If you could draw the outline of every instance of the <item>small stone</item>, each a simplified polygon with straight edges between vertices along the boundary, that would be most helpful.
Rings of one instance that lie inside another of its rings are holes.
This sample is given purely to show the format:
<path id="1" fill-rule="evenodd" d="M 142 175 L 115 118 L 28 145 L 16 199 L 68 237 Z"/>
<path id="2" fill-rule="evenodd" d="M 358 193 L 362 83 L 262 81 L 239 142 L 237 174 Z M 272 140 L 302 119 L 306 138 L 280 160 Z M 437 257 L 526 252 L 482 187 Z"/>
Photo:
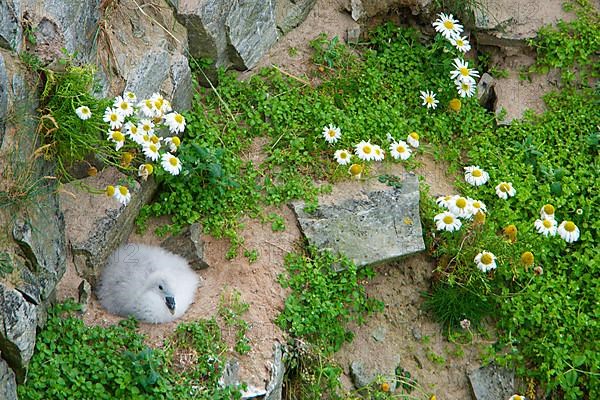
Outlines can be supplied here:
<path id="1" fill-rule="evenodd" d="M 415 327 L 413 327 L 411 331 L 412 334 L 415 339 L 415 340 L 420 341 L 422 338 L 422 333 L 419 328 Z"/>
<path id="2" fill-rule="evenodd" d="M 201 224 L 195 223 L 185 228 L 178 235 L 170 237 L 161 243 L 161 247 L 174 253 L 179 255 L 187 260 L 192 269 L 197 270 L 208 268 L 209 266 L 204 259 L 204 242 L 201 237 L 202 232 L 203 230 Z"/>
<path id="3" fill-rule="evenodd" d="M 361 31 L 360 27 L 352 27 L 354 28 L 349 28 L 347 31 L 346 42 L 349 44 L 358 44 L 360 40 L 361 32 Z"/>
<path id="4" fill-rule="evenodd" d="M 91 286 L 89 282 L 87 280 L 83 279 L 79 285 L 78 288 L 78 301 L 81 306 L 81 312 L 84 313 L 86 312 L 91 294 Z"/>
<path id="5" fill-rule="evenodd" d="M 385 339 L 387 332 L 387 328 L 384 326 L 379 326 L 373 331 L 372 335 L 375 340 L 379 342 L 383 341 Z"/>

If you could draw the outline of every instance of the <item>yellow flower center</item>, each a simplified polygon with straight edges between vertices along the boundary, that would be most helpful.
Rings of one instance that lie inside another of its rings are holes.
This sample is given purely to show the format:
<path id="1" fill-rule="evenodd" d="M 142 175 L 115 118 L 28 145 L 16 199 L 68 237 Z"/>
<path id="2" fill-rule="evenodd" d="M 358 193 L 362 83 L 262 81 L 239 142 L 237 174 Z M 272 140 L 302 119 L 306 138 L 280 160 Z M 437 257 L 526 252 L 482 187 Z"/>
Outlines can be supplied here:
<path id="1" fill-rule="evenodd" d="M 173 166 L 175 167 L 179 165 L 179 160 L 175 157 L 173 157 L 169 159 L 169 163 Z"/>
<path id="2" fill-rule="evenodd" d="M 550 204 L 545 204 L 543 208 L 544 213 L 548 215 L 553 215 L 555 211 L 554 207 Z"/>
<path id="3" fill-rule="evenodd" d="M 137 129 L 138 130 L 137 126 L 133 125 L 130 128 L 130 133 L 134 135 L 138 134 L 137 133 Z"/>
<path id="4" fill-rule="evenodd" d="M 153 143 L 149 145 L 149 150 L 150 148 L 151 152 L 156 153 L 158 149 L 157 148 L 155 144 Z"/>
<path id="5" fill-rule="evenodd" d="M 172 136 L 171 142 L 177 147 L 179 147 L 181 143 L 180 139 L 178 138 L 180 137 L 175 136 L 173 138 Z"/>
<path id="6" fill-rule="evenodd" d="M 344 152 L 341 152 L 339 155 L 340 158 L 342 159 L 346 159 L 348 157 L 348 153 Z"/>
<path id="7" fill-rule="evenodd" d="M 117 142 L 121 142 L 125 139 L 123 134 L 119 131 L 113 131 L 112 134 L 112 138 Z"/>
<path id="8" fill-rule="evenodd" d="M 371 146 L 366 145 L 366 146 L 363 147 L 363 152 L 366 154 L 370 154 L 372 150 Z"/>
<path id="9" fill-rule="evenodd" d="M 428 104 L 433 104 L 434 102 L 434 100 L 432 96 L 427 96 L 425 100 Z"/>
<path id="10" fill-rule="evenodd" d="M 122 156 L 122 160 L 123 164 L 127 164 L 128 165 L 133 159 L 133 154 L 129 152 L 124 152 Z"/>
<path id="11" fill-rule="evenodd" d="M 184 119 L 182 115 L 178 114 L 176 114 L 174 118 L 174 119 L 178 124 L 182 124 L 184 121 Z"/>
<path id="12" fill-rule="evenodd" d="M 85 107 L 81 109 L 81 113 L 84 114 L 89 114 L 90 112 L 89 108 Z"/>
<path id="13" fill-rule="evenodd" d="M 482 211 L 478 211 L 475 215 L 475 221 L 480 224 L 482 224 L 484 223 L 486 218 L 484 213 Z"/>
<path id="14" fill-rule="evenodd" d="M 509 236 L 513 236 L 516 235 L 517 231 L 516 225 L 512 224 L 504 228 L 504 233 Z"/>
<path id="15" fill-rule="evenodd" d="M 420 137 L 419 136 L 416 132 L 411 132 L 409 136 L 415 140 L 417 140 L 418 141 Z"/>
<path id="16" fill-rule="evenodd" d="M 449 102 L 449 106 L 451 110 L 458 112 L 461 108 L 461 102 L 459 99 L 455 98 Z"/>
<path id="17" fill-rule="evenodd" d="M 105 192 L 108 197 L 112 197 L 115 193 L 115 187 L 111 185 L 110 185 L 106 187 Z"/>
<path id="18" fill-rule="evenodd" d="M 522 264 L 526 266 L 530 266 L 533 265 L 534 261 L 534 254 L 529 251 L 525 251 L 521 256 L 521 260 Z"/>
<path id="19" fill-rule="evenodd" d="M 486 265 L 490 264 L 493 262 L 493 258 L 491 254 L 487 253 L 484 253 L 481 258 L 481 263 L 482 263 Z"/>
<path id="20" fill-rule="evenodd" d="M 153 104 L 151 100 L 147 99 L 149 100 L 145 100 L 145 105 L 148 109 L 152 109 L 153 108 Z"/>
<path id="21" fill-rule="evenodd" d="M 114 113 L 110 115 L 110 119 L 113 123 L 114 122 L 118 121 L 118 117 L 116 113 L 115 115 Z"/>
<path id="22" fill-rule="evenodd" d="M 466 67 L 461 67 L 459 70 L 461 75 L 465 76 L 469 76 L 469 69 Z M 464 85 L 463 83 L 463 87 L 464 89 Z"/>
<path id="23" fill-rule="evenodd" d="M 128 110 L 129 108 L 129 103 L 128 103 L 124 101 L 122 103 L 121 101 L 120 108 L 123 110 Z"/>
<path id="24" fill-rule="evenodd" d="M 396 148 L 396 150 L 398 153 L 402 153 L 406 152 L 406 148 L 402 145 L 398 145 Z"/>
<path id="25" fill-rule="evenodd" d="M 472 171 L 472 176 L 477 177 L 481 177 L 482 175 L 482 174 L 481 170 L 476 169 Z"/>
<path id="26" fill-rule="evenodd" d="M 454 222 L 454 218 L 450 215 L 446 215 L 443 219 L 443 222 L 446 224 L 450 224 Z"/>
<path id="27" fill-rule="evenodd" d="M 462 90 L 465 91 L 469 91 L 470 87 L 469 85 L 463 82 L 464 83 L 461 83 Z"/>
<path id="28" fill-rule="evenodd" d="M 509 192 L 510 190 L 510 186 L 506 183 L 501 183 L 500 186 L 500 191 L 505 192 Z"/>
<path id="29" fill-rule="evenodd" d="M 162 108 L 163 104 L 163 99 L 158 98 L 160 99 L 155 100 L 154 105 L 156 108 L 160 110 Z"/>
<path id="30" fill-rule="evenodd" d="M 465 208 L 467 205 L 468 204 L 466 199 L 462 197 L 461 197 L 457 199 L 455 203 L 458 208 Z"/>
<path id="31" fill-rule="evenodd" d="M 574 232 L 576 229 L 576 225 L 571 221 L 567 221 L 564 226 L 565 230 L 568 232 Z"/>
<path id="32" fill-rule="evenodd" d="M 449 30 L 455 29 L 454 28 L 454 23 L 449 20 L 447 20 L 443 22 L 444 27 Z"/>
<path id="33" fill-rule="evenodd" d="M 552 223 L 550 220 L 544 219 L 543 222 L 543 226 L 548 229 L 552 227 L 553 224 Z"/>
<path id="34" fill-rule="evenodd" d="M 119 186 L 119 191 L 121 195 L 126 196 L 129 192 L 128 188 L 124 186 Z"/>
<path id="35" fill-rule="evenodd" d="M 474 201 L 472 204 L 473 208 L 478 209 L 482 208 L 481 207 L 481 203 L 478 201 Z"/>
<path id="36" fill-rule="evenodd" d="M 333 130 L 329 130 L 328 132 L 328 136 L 333 138 L 334 137 L 336 136 L 336 132 Z"/>
<path id="37" fill-rule="evenodd" d="M 360 175 L 363 169 L 361 165 L 357 164 L 353 164 L 349 169 L 349 172 L 353 175 L 355 176 Z"/>
<path id="38" fill-rule="evenodd" d="M 463 47 L 464 45 L 464 41 L 461 39 L 457 39 L 456 41 L 456 45 L 459 47 Z"/>
<path id="39" fill-rule="evenodd" d="M 514 400 L 523 400 L 523 397 L 519 395 L 515 395 L 514 398 Z"/>
<path id="40" fill-rule="evenodd" d="M 150 140 L 153 144 L 157 144 L 158 143 L 160 139 L 156 136 L 152 136 L 150 139 Z"/>
<path id="41" fill-rule="evenodd" d="M 146 132 L 147 132 L 151 131 L 152 127 L 148 124 L 144 124 L 142 127 L 142 129 Z"/>
<path id="42" fill-rule="evenodd" d="M 150 164 L 144 164 L 144 167 L 146 171 L 147 171 L 149 175 L 153 173 L 153 166 Z"/>

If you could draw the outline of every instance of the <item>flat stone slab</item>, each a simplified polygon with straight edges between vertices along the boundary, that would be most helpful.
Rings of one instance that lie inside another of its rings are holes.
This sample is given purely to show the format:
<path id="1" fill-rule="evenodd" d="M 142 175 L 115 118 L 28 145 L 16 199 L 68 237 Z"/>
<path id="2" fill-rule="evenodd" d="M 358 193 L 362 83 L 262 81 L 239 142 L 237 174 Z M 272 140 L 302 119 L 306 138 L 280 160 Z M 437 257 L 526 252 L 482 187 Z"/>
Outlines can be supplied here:
<path id="1" fill-rule="evenodd" d="M 418 178 L 412 174 L 406 174 L 400 187 L 390 187 L 382 185 L 371 190 L 359 189 L 348 197 L 330 203 L 320 204 L 313 213 L 304 212 L 304 202 L 291 203 L 297 217 L 301 230 L 311 245 L 345 255 L 358 266 L 372 265 L 395 260 L 399 258 L 425 249 L 419 213 L 419 193 Z"/>
<path id="2" fill-rule="evenodd" d="M 473 371 L 468 374 L 469 381 L 472 389 L 473 398 L 477 400 L 488 400 L 507 399 L 515 393 L 515 380 L 514 371 L 499 367 L 491 363 L 490 365 L 479 368 Z"/>

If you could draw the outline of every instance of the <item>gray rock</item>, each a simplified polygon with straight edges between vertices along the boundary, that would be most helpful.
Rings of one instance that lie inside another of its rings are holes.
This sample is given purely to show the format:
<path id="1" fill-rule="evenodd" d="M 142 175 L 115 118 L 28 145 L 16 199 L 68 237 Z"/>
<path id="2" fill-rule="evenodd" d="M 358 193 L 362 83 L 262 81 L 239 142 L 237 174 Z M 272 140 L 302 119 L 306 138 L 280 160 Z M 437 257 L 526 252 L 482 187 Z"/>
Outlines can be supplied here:
<path id="1" fill-rule="evenodd" d="M 490 365 L 476 369 L 468 374 L 469 381 L 471 385 L 472 392 L 474 400 L 490 400 L 507 399 L 515 393 L 515 382 L 514 371 L 499 367 L 491 363 Z"/>
<path id="2" fill-rule="evenodd" d="M 185 258 L 194 270 L 198 270 L 208 268 L 209 266 L 204 259 L 204 243 L 201 237 L 202 233 L 202 225 L 195 223 L 183 229 L 178 235 L 170 237 L 161 243 L 161 247 L 166 249 Z"/>
<path id="3" fill-rule="evenodd" d="M 373 331 L 372 336 L 376 341 L 380 342 L 384 340 L 386 336 L 387 332 L 387 328 L 384 326 L 379 326 Z"/>
<path id="4" fill-rule="evenodd" d="M 310 244 L 322 249 L 327 249 L 345 255 L 358 266 L 370 265 L 395 260 L 403 256 L 424 250 L 425 248 L 419 214 L 419 197 L 418 180 L 415 175 L 409 174 L 404 177 L 402 188 L 389 188 L 373 191 L 331 204 L 320 204 L 314 213 L 304 212 L 304 202 L 296 202 L 292 204 L 302 231 Z"/>
<path id="5" fill-rule="evenodd" d="M 271 369 L 271 375 L 269 383 L 267 385 L 267 390 L 265 395 L 264 400 L 281 400 L 282 398 L 283 381 L 285 372 L 285 365 L 283 359 L 283 351 L 282 347 L 280 343 L 275 343 L 274 348 L 274 358 L 273 363 Z"/>
<path id="6" fill-rule="evenodd" d="M 10 50 L 17 50 L 22 40 L 22 27 L 20 19 L 21 13 L 20 9 L 21 3 L 19 0 L 16 1 L 12 0 L 8 0 L 0 2 L 0 47 Z"/>
<path id="7" fill-rule="evenodd" d="M 394 391 L 396 387 L 395 371 L 383 372 L 367 368 L 362 361 L 354 360 L 350 365 L 350 376 L 355 387 L 359 390 L 368 386 L 374 382 L 379 376 L 383 378 L 383 381 L 387 382 L 390 386 L 390 392 Z"/>
<path id="8" fill-rule="evenodd" d="M 278 34 L 276 29 L 275 20 L 274 5 L 272 0 L 266 1 L 258 0 L 254 1 L 239 2 L 237 6 L 232 8 L 226 20 L 226 29 L 228 42 L 231 46 L 229 55 L 234 67 L 241 70 L 253 68 L 259 60 L 278 39 Z"/>
<path id="9" fill-rule="evenodd" d="M 244 70 L 254 67 L 258 61 L 276 41 L 278 37 L 275 18 L 275 5 L 273 1 L 251 0 L 240 2 L 232 2 L 225 0 L 206 0 L 202 1 L 180 0 L 176 7 L 178 20 L 187 28 L 190 54 L 195 58 L 210 58 L 216 67 L 233 67 Z"/>
<path id="10" fill-rule="evenodd" d="M 347 30 L 346 41 L 347 43 L 352 44 L 357 44 L 360 42 L 361 30 L 360 26 L 356 27 L 350 28 Z"/>
<path id="11" fill-rule="evenodd" d="M 494 78 L 490 75 L 488 73 L 484 73 L 477 84 L 477 93 L 479 104 L 491 111 L 495 111 L 496 102 L 497 98 L 496 96 L 495 89 L 496 82 Z"/>
<path id="12" fill-rule="evenodd" d="M 308 14 L 315 4 L 317 0 L 276 0 L 275 9 L 277 27 L 281 32 L 282 34 L 286 34 L 299 25 L 305 20 Z"/>
<path id="13" fill-rule="evenodd" d="M 0 357 L 0 399 L 9 400 L 17 400 L 17 387 L 14 372 L 10 369 L 5 361 Z"/>
<path id="14" fill-rule="evenodd" d="M 351 12 L 352 18 L 356 21 L 363 21 L 367 19 L 378 15 L 387 14 L 394 10 L 401 8 L 409 8 L 414 15 L 420 14 L 428 8 L 432 1 L 430 0 L 346 0 L 343 2 L 346 9 Z"/>
<path id="15" fill-rule="evenodd" d="M 14 371 L 18 382 L 21 383 L 25 380 L 26 369 L 27 365 L 32 357 L 35 345 L 36 327 L 36 313 L 35 306 L 26 301 L 24 297 L 17 291 L 11 289 L 0 282 L 0 324 L 3 328 L 0 332 L 0 351 L 2 351 L 2 356 Z"/>
<path id="16" fill-rule="evenodd" d="M 420 329 L 416 327 L 413 327 L 411 331 L 412 334 L 415 339 L 415 340 L 420 341 L 422 338 L 422 333 Z"/>
<path id="17" fill-rule="evenodd" d="M 92 290 L 90 283 L 84 279 L 83 279 L 78 287 L 78 302 L 81 306 L 81 312 L 84 313 L 86 312 L 89 302 L 91 296 Z"/>
<path id="18" fill-rule="evenodd" d="M 511 47 L 522 48 L 527 46 L 527 40 L 534 38 L 541 27 L 548 24 L 556 23 L 559 19 L 570 20 L 575 16 L 564 11 L 562 7 L 563 0 L 485 0 L 475 10 L 475 23 L 476 29 L 475 33 L 478 45 L 488 45 L 500 47 Z"/>
<path id="19" fill-rule="evenodd" d="M 125 179 L 125 175 L 111 167 L 101 171 L 95 176 L 87 178 L 79 182 L 65 184 L 60 196 L 61 205 L 65 218 L 67 236 L 75 267 L 79 275 L 91 283 L 95 283 L 97 276 L 104 265 L 108 257 L 129 235 L 133 229 L 135 220 L 142 205 L 147 203 L 155 192 L 157 186 L 154 180 L 150 179 L 141 185 L 137 182 L 129 188 L 132 195 L 131 200 L 127 206 L 123 206 L 114 199 L 110 199 L 103 195 L 92 194 L 82 188 L 81 184 L 102 190 L 108 185 L 115 185 L 121 179 Z"/>

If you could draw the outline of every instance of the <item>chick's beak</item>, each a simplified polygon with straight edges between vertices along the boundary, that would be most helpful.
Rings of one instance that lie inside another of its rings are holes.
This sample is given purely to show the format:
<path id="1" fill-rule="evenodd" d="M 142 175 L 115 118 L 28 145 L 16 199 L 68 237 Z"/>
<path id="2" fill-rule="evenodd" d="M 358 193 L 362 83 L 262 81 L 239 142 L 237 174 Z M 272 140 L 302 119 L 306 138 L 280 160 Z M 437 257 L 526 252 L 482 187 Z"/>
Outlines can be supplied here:
<path id="1" fill-rule="evenodd" d="M 175 313 L 175 309 L 176 305 L 174 297 L 170 296 L 166 296 L 165 298 L 165 302 L 167 307 L 168 308 L 170 313 L 173 314 Z"/>

